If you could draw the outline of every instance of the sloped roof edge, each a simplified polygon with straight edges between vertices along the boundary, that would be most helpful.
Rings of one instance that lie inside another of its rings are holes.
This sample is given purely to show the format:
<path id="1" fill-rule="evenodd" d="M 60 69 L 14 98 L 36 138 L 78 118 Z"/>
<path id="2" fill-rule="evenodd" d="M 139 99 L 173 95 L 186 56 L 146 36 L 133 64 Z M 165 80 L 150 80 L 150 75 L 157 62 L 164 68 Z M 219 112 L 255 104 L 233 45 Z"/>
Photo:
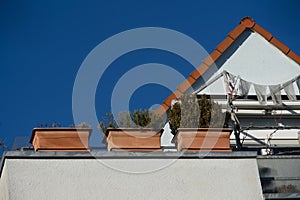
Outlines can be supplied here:
<path id="1" fill-rule="evenodd" d="M 170 96 L 165 99 L 160 107 L 156 109 L 156 114 L 163 114 L 170 108 L 172 100 L 180 98 L 196 81 L 199 78 L 208 70 L 210 66 L 212 66 L 215 62 L 231 45 L 246 29 L 251 29 L 258 33 L 262 36 L 273 45 L 276 47 L 286 55 L 300 65 L 300 56 L 294 52 L 287 46 L 274 37 L 273 35 L 258 24 L 250 17 L 245 17 L 240 21 L 239 25 L 234 28 L 227 36 L 215 49 L 210 55 L 203 60 L 199 67 L 194 70 L 185 81 L 181 83 L 178 87 Z"/>

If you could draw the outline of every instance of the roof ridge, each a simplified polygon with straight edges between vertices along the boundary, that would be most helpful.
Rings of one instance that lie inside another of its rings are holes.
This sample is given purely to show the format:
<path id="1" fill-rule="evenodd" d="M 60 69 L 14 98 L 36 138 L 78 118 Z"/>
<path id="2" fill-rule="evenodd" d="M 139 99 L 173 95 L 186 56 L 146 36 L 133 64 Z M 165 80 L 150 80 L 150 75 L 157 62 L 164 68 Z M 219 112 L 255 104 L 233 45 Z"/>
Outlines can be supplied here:
<path id="1" fill-rule="evenodd" d="M 213 52 L 207 57 L 203 60 L 199 67 L 196 68 L 189 76 L 186 80 L 182 82 L 172 94 L 164 100 L 161 106 L 156 109 L 156 114 L 163 114 L 170 108 L 172 100 L 180 98 L 196 81 L 199 78 L 212 66 L 215 62 L 231 45 L 246 29 L 251 29 L 258 33 L 262 36 L 269 42 L 277 48 L 294 61 L 300 65 L 300 56 L 294 52 L 287 46 L 277 39 L 269 32 L 259 25 L 260 24 L 255 23 L 254 19 L 248 16 L 242 18 L 238 26 L 233 29 L 222 42 L 220 42 Z"/>

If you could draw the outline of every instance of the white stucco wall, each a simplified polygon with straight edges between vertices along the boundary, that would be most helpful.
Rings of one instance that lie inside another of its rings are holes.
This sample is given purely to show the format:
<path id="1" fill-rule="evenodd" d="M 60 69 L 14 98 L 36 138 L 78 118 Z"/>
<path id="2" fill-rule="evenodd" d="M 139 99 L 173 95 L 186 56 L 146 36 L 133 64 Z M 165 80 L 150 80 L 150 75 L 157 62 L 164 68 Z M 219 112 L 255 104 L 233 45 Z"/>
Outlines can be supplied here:
<path id="1" fill-rule="evenodd" d="M 283 83 L 290 80 L 294 78 L 300 74 L 300 66 L 295 62 L 270 43 L 259 34 L 255 32 L 252 32 L 245 41 L 240 41 L 238 40 L 234 43 L 241 43 L 235 52 L 231 55 L 226 55 L 226 51 L 223 56 L 228 56 L 227 60 L 225 61 L 223 65 L 219 66 L 218 65 L 219 69 L 216 74 L 222 73 L 225 70 L 237 76 L 238 75 L 245 80 L 258 84 L 263 85 L 273 85 Z M 222 78 L 206 89 L 200 93 L 213 94 L 225 94 L 224 82 Z M 255 94 L 252 86 L 249 94 Z M 298 90 L 294 90 L 298 93 L 299 94 Z"/>
<path id="2" fill-rule="evenodd" d="M 92 159 L 6 159 L 5 164 L 9 181 L 2 175 L 1 181 L 8 183 L 9 196 L 11 200 L 20 199 L 24 200 L 47 199 L 65 200 L 70 199 L 144 199 L 229 199 L 263 199 L 261 189 L 256 159 L 246 159 L 182 159 L 176 160 L 170 165 L 161 168 L 162 169 L 145 173 L 131 173 L 136 170 L 154 168 L 158 165 L 164 164 L 169 159 L 106 159 L 101 161 Z M 123 172 L 115 169 L 120 169 L 132 172 Z"/>
<path id="3" fill-rule="evenodd" d="M 0 200 L 5 200 L 9 199 L 9 191 L 8 187 L 9 183 L 7 171 L 7 169 L 5 165 L 3 168 L 2 174 L 0 180 Z"/>

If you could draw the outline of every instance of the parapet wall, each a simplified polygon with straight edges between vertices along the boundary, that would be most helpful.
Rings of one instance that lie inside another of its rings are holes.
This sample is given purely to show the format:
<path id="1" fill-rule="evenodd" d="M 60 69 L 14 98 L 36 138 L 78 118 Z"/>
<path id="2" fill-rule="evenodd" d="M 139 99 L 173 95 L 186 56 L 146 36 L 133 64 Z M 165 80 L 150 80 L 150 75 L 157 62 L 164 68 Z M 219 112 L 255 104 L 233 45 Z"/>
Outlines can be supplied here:
<path id="1" fill-rule="evenodd" d="M 128 199 L 245 199 L 263 199 L 256 158 L 246 157 L 243 158 L 234 153 L 228 154 L 224 153 L 218 154 L 214 154 L 210 153 L 208 157 L 202 158 L 201 154 L 197 155 L 191 154 L 185 156 L 181 154 L 180 158 L 176 158 L 176 154 L 165 154 L 161 153 L 157 154 L 129 154 L 131 153 L 104 154 L 98 158 L 87 154 L 74 154 L 70 153 L 60 154 L 36 153 L 33 152 L 32 155 L 20 156 L 7 156 L 3 164 L 8 176 L 6 180 L 5 175 L 5 170 L 2 171 L 1 181 L 6 183 L 10 194 L 9 199 Z"/>

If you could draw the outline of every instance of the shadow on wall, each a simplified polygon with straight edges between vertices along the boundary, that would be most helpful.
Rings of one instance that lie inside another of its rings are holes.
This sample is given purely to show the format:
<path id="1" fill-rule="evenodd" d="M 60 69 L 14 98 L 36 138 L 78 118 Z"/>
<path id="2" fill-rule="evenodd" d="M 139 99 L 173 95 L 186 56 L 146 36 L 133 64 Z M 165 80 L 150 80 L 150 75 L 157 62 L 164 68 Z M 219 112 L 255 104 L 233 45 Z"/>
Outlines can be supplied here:
<path id="1" fill-rule="evenodd" d="M 263 193 L 299 193 L 300 191 L 298 187 L 300 184 L 299 185 L 299 180 L 294 180 L 290 178 L 292 177 L 282 177 L 282 175 L 278 174 L 277 170 L 270 168 L 266 167 L 262 167 L 258 169 L 260 170 L 259 171 Z"/>

